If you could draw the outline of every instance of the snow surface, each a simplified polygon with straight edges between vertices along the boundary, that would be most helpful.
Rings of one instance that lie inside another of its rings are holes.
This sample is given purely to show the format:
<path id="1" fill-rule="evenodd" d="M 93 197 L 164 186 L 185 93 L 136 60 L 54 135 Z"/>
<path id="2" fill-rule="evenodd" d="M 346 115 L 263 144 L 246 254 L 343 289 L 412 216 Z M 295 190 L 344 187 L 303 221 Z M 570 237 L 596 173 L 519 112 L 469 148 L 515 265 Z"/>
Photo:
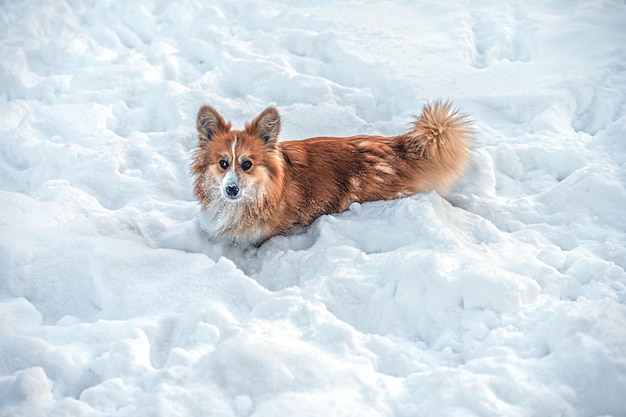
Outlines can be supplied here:
<path id="1" fill-rule="evenodd" d="M 0 416 L 626 416 L 626 4 L 619 0 L 481 1 L 326 0 L 220 1 L 25 1 L 0 1 Z M 258 249 L 244 250 L 210 242 L 200 233 L 188 168 L 195 141 L 194 117 L 200 105 L 210 103 L 238 127 L 272 103 L 282 112 L 284 140 L 318 135 L 395 134 L 404 131 L 426 101 L 448 97 L 477 122 L 473 165 L 446 200 L 433 192 L 395 201 L 355 204 L 343 214 L 326 216 L 292 236 L 272 238 Z"/>

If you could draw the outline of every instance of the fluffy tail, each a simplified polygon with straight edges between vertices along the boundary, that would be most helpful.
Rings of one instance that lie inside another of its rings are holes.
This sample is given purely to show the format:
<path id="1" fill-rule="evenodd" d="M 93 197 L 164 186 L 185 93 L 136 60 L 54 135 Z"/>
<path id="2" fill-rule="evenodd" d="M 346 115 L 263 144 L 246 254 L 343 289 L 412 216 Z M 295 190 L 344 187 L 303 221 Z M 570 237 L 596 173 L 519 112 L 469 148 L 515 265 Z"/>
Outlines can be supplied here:
<path id="1" fill-rule="evenodd" d="M 452 107 L 451 103 L 442 101 L 435 102 L 425 105 L 420 116 L 416 119 L 413 130 L 406 134 L 406 147 L 409 153 L 413 153 L 418 161 L 421 180 L 425 182 L 426 188 L 432 188 L 441 194 L 445 194 L 454 180 L 463 173 L 470 160 L 470 143 L 473 133 L 470 120 L 456 109 Z"/>

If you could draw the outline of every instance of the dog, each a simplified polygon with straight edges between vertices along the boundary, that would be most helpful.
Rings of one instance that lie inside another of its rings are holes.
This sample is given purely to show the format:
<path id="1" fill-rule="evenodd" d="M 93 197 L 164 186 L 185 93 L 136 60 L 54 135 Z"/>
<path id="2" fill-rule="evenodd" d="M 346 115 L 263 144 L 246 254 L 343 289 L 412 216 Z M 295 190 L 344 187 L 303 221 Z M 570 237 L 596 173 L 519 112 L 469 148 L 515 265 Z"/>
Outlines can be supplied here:
<path id="1" fill-rule="evenodd" d="M 194 179 L 193 192 L 201 204 L 200 227 L 211 236 L 242 246 L 259 245 L 272 236 L 288 234 L 299 226 L 306 226 L 322 215 L 345 211 L 353 203 L 395 199 L 433 190 L 444 196 L 454 180 L 462 174 L 469 161 L 472 133 L 471 122 L 447 101 L 438 101 L 425 105 L 410 130 L 402 135 L 391 137 L 361 135 L 343 138 L 317 137 L 301 140 L 279 141 L 281 118 L 275 107 L 268 107 L 241 130 L 236 130 L 210 105 L 200 107 L 196 121 L 198 144 L 193 156 L 191 172 Z"/>

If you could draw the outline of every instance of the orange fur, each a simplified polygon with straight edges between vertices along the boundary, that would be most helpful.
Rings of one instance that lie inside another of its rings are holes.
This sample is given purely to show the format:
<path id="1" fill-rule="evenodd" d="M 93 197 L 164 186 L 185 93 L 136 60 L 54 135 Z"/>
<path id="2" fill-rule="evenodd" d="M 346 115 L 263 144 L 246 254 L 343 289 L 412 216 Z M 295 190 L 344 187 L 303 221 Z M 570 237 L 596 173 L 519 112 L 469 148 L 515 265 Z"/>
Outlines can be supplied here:
<path id="1" fill-rule="evenodd" d="M 195 178 L 194 193 L 201 203 L 203 228 L 211 234 L 243 245 L 260 243 L 271 236 L 288 233 L 297 225 L 307 226 L 321 215 L 342 212 L 352 203 L 394 199 L 434 189 L 443 194 L 454 179 L 462 173 L 469 160 L 469 146 L 471 131 L 467 118 L 453 109 L 449 103 L 437 102 L 426 106 L 410 131 L 396 137 L 366 136 L 362 135 L 345 138 L 317 137 L 304 140 L 279 142 L 280 117 L 276 109 L 271 107 L 265 110 L 242 130 L 234 130 L 211 106 L 204 106 L 198 111 L 197 126 L 199 141 L 191 169 Z"/>

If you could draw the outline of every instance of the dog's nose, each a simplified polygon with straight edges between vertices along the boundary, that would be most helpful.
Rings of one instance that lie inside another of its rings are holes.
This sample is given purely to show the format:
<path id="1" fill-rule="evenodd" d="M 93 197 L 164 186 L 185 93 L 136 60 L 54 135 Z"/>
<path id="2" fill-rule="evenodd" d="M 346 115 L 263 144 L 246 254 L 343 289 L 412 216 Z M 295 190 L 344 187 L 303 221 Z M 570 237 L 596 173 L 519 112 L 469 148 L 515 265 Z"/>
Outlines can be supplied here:
<path id="1" fill-rule="evenodd" d="M 226 196 L 233 199 L 237 197 L 239 193 L 239 187 L 236 185 L 229 185 L 225 187 L 225 192 Z"/>

